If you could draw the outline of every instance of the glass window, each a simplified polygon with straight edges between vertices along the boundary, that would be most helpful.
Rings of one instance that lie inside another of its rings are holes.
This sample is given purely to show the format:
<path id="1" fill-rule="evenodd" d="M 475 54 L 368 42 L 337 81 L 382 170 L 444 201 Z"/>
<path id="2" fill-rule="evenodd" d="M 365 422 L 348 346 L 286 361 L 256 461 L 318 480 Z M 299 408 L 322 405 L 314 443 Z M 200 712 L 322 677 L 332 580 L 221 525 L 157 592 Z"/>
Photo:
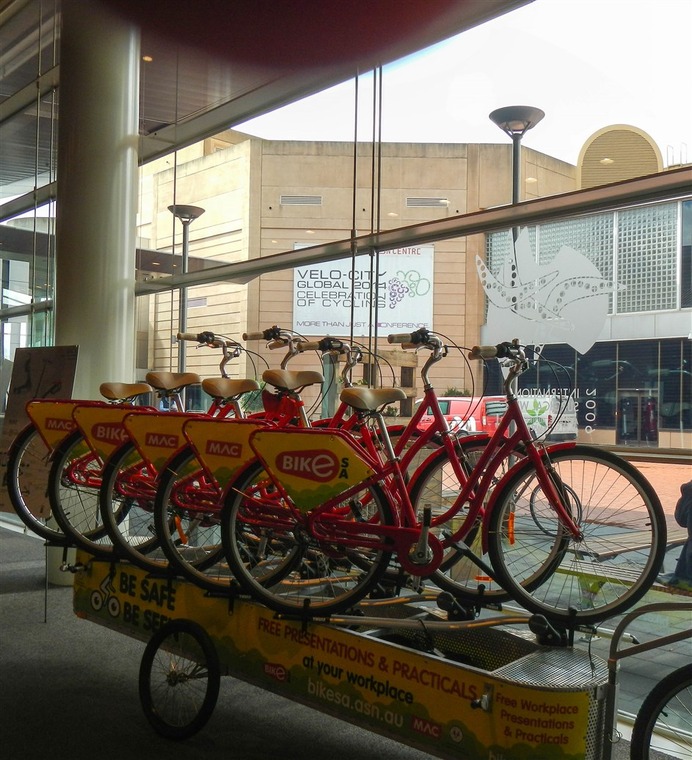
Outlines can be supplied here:
<path id="1" fill-rule="evenodd" d="M 692 201 L 685 201 L 681 203 L 682 213 L 681 256 L 680 302 L 681 308 L 687 308 L 692 307 Z"/>
<path id="2" fill-rule="evenodd" d="M 58 4 L 55 0 L 34 0 L 22 3 L 18 11 L 5 5 L 3 12 L 2 28 L 0 32 L 0 48 L 3 52 L 2 69 L 2 77 L 5 84 L 3 94 L 17 92 L 34 81 L 39 76 L 52 68 L 57 61 L 60 26 Z"/>
<path id="3" fill-rule="evenodd" d="M 535 389 L 545 393 L 550 392 L 557 395 L 566 395 L 572 393 L 575 389 L 575 365 L 576 351 L 569 346 L 560 344 L 556 345 L 546 345 L 541 352 L 541 359 L 538 363 L 538 377 Z"/>
<path id="4" fill-rule="evenodd" d="M 688 339 L 680 340 L 661 340 L 660 345 L 660 365 L 658 389 L 660 421 L 661 429 L 682 432 L 692 430 L 692 342 Z"/>
<path id="5" fill-rule="evenodd" d="M 625 287 L 617 295 L 618 313 L 674 309 L 677 305 L 678 294 L 676 261 L 678 248 L 677 229 L 678 203 L 668 203 L 622 211 L 618 215 L 617 270 L 618 284 Z"/>
<path id="6" fill-rule="evenodd" d="M 502 401 L 487 401 L 485 409 L 488 416 L 502 417 L 507 410 L 508 406 L 506 402 Z"/>
<path id="7" fill-rule="evenodd" d="M 12 147 L 12 172 L 6 170 L 1 174 L 4 181 L 0 182 L 0 201 L 8 201 L 30 193 L 55 181 L 57 161 L 57 135 L 55 131 L 57 124 L 57 91 L 51 91 L 38 101 L 34 101 L 19 113 L 0 123 L 0 161 L 6 168 L 10 167 L 10 157 L 6 154 Z"/>
<path id="8" fill-rule="evenodd" d="M 54 204 L 51 203 L 27 213 L 15 217 L 0 225 L 0 251 L 2 266 L 2 293 L 0 299 L 0 305 L 5 308 L 42 302 L 53 297 L 53 283 L 55 238 L 54 233 L 55 220 L 54 213 Z"/>
<path id="9" fill-rule="evenodd" d="M 579 426 L 590 434 L 600 430 L 615 427 L 616 407 L 617 368 L 616 351 L 617 347 L 615 343 L 596 343 L 586 354 L 577 356 L 577 407 Z"/>
<path id="10" fill-rule="evenodd" d="M 553 260 L 564 246 L 579 252 L 593 264 L 605 280 L 612 281 L 614 277 L 613 263 L 614 214 L 599 214 L 540 225 L 539 263 L 546 264 Z M 613 296 L 611 294 L 608 312 L 612 313 Z"/>

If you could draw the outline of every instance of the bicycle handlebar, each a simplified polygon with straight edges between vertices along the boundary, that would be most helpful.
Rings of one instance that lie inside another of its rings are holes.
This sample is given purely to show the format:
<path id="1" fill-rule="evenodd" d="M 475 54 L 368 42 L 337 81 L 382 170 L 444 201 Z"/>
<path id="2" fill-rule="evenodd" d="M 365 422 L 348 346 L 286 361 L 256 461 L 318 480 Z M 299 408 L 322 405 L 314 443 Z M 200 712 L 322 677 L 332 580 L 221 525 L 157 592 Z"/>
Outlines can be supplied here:
<path id="1" fill-rule="evenodd" d="M 262 331 L 247 333 L 243 333 L 242 338 L 245 341 L 261 340 L 270 341 L 280 339 L 282 336 L 282 330 L 277 325 Z"/>
<path id="2" fill-rule="evenodd" d="M 387 339 L 388 343 L 392 344 L 396 344 L 411 343 L 411 333 L 402 333 L 400 334 L 392 334 L 388 335 Z"/>
<path id="3" fill-rule="evenodd" d="M 399 344 L 406 348 L 415 348 L 425 346 L 434 350 L 439 349 L 444 345 L 441 338 L 424 327 L 409 333 L 400 333 L 388 335 L 387 339 L 390 344 Z"/>
<path id="4" fill-rule="evenodd" d="M 296 344 L 297 349 L 301 352 L 309 351 L 313 350 L 325 353 L 330 351 L 342 353 L 346 353 L 350 351 L 350 346 L 340 339 L 329 337 L 325 337 L 317 341 L 303 341 Z"/>
<path id="5" fill-rule="evenodd" d="M 469 359 L 476 360 L 488 359 L 497 357 L 497 346 L 480 346 L 476 345 L 469 351 L 468 356 Z"/>
<path id="6" fill-rule="evenodd" d="M 286 343 L 284 341 L 280 340 L 271 340 L 267 345 L 267 349 L 273 350 L 279 348 L 284 348 L 286 347 Z"/>
<path id="7" fill-rule="evenodd" d="M 183 332 L 178 332 L 176 335 L 177 340 L 197 342 L 200 346 L 205 345 L 216 347 L 230 347 L 234 346 L 239 347 L 239 345 L 236 341 L 217 335 L 210 331 L 204 331 L 198 334 Z"/>
<path id="8" fill-rule="evenodd" d="M 322 341 L 305 341 L 295 344 L 299 352 L 311 351 L 313 350 L 317 351 L 322 350 Z"/>
<path id="9" fill-rule="evenodd" d="M 519 346 L 515 344 L 506 342 L 495 345 L 487 345 L 475 346 L 468 352 L 468 358 L 474 360 L 481 360 L 495 358 L 500 358 L 517 357 L 519 353 Z"/>

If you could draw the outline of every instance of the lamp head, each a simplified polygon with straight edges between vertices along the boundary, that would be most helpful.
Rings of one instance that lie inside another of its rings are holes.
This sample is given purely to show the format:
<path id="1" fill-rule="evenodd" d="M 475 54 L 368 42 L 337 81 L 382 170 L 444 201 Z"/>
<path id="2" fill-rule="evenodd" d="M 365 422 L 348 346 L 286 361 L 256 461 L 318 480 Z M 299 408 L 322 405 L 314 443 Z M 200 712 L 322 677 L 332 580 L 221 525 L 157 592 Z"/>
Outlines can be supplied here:
<path id="1" fill-rule="evenodd" d="M 190 223 L 202 215 L 206 211 L 203 208 L 191 205 L 175 204 L 168 206 L 168 210 L 184 224 L 188 224 Z"/>
<path id="2" fill-rule="evenodd" d="M 542 120 L 545 114 L 542 110 L 534 107 L 526 106 L 508 106 L 494 110 L 489 114 L 489 118 L 510 137 L 520 137 Z"/>

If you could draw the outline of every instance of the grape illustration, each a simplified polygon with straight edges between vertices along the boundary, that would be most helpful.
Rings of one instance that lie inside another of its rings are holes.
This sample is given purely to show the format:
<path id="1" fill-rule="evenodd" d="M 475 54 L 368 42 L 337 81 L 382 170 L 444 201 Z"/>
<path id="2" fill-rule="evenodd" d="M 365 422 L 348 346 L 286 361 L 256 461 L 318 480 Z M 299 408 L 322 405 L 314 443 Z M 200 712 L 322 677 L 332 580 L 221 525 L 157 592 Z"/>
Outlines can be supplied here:
<path id="1" fill-rule="evenodd" d="M 399 302 L 404 298 L 409 291 L 409 287 L 396 276 L 388 281 L 388 286 L 389 308 L 394 309 Z"/>

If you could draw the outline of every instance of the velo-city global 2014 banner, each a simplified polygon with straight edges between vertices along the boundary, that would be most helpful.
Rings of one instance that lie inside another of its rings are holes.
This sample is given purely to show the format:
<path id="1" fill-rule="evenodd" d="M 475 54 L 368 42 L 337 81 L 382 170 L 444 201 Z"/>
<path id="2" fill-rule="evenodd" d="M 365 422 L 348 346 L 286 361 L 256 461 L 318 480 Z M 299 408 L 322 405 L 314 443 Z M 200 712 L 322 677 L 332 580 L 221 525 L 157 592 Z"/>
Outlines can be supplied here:
<path id="1" fill-rule="evenodd" d="M 305 335 L 348 334 L 352 331 L 355 336 L 366 336 L 376 316 L 378 330 L 388 332 L 414 330 L 420 327 L 432 328 L 433 304 L 433 273 L 434 245 L 403 247 L 380 252 L 376 260 L 367 255 L 346 258 L 314 266 L 295 267 L 294 273 L 293 324 L 295 329 Z M 306 247 L 296 244 L 295 249 Z"/>

